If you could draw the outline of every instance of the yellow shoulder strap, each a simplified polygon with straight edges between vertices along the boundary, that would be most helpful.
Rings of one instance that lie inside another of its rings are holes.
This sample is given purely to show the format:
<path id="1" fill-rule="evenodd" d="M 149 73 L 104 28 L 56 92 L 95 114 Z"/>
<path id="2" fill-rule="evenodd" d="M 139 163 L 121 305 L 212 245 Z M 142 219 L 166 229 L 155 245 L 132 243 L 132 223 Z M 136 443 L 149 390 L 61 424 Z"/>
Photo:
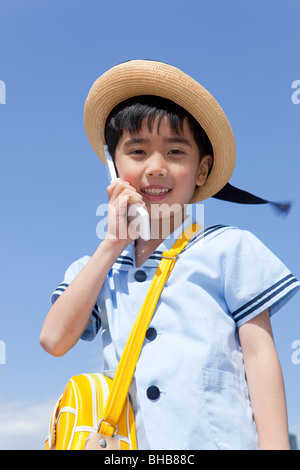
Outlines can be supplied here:
<path id="1" fill-rule="evenodd" d="M 111 436 L 115 433 L 118 420 L 120 415 L 127 395 L 137 362 L 145 337 L 146 332 L 150 323 L 157 303 L 163 288 L 174 266 L 178 256 L 195 233 L 201 229 L 201 226 L 195 223 L 188 227 L 176 241 L 170 250 L 163 252 L 162 259 L 153 278 L 145 299 L 143 304 L 134 324 L 125 346 L 113 380 L 112 386 L 107 400 L 104 412 L 104 417 L 99 424 L 99 433 Z"/>

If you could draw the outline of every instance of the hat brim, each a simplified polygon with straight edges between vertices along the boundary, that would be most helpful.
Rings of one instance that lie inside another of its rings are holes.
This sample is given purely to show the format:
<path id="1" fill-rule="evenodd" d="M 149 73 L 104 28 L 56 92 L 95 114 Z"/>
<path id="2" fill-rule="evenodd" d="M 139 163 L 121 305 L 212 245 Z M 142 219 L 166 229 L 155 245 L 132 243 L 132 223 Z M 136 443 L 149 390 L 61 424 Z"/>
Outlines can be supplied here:
<path id="1" fill-rule="evenodd" d="M 104 133 L 107 118 L 114 107 L 128 98 L 141 95 L 156 95 L 171 100 L 187 110 L 200 124 L 207 134 L 212 144 L 214 155 L 213 168 L 207 180 L 203 186 L 196 188 L 190 203 L 202 201 L 212 196 L 222 189 L 229 180 L 235 167 L 236 147 L 233 132 L 226 116 L 221 107 L 212 95 L 199 83 L 176 67 L 160 62 L 148 60 L 132 60 L 118 65 L 112 68 L 99 77 L 92 86 L 85 103 L 84 112 L 84 126 L 89 141 L 94 151 L 105 165 L 104 145 L 106 144 Z"/>

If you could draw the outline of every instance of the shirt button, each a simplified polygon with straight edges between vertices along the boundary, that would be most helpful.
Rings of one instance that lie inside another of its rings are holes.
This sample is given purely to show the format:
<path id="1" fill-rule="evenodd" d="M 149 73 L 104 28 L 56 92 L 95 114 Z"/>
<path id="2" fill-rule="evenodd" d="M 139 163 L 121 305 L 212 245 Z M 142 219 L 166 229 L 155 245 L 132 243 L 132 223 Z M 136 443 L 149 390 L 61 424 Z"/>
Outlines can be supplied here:
<path id="1" fill-rule="evenodd" d="M 136 281 L 140 282 L 144 282 L 145 281 L 147 277 L 146 273 L 143 270 L 139 270 L 135 272 L 134 276 L 136 280 Z"/>
<path id="2" fill-rule="evenodd" d="M 155 328 L 151 327 L 146 331 L 146 337 L 149 341 L 153 341 L 156 337 L 157 336 L 157 332 Z"/>
<path id="3" fill-rule="evenodd" d="M 146 393 L 148 398 L 152 400 L 153 400 L 157 399 L 160 395 L 160 391 L 158 387 L 156 386 L 151 386 L 147 389 Z"/>

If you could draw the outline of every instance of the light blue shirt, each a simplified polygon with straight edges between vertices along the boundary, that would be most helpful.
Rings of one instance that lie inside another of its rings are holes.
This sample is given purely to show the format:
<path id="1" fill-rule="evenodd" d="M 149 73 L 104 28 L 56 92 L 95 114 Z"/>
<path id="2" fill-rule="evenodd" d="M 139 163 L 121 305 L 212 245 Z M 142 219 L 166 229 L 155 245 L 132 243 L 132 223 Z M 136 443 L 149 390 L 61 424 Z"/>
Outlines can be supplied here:
<path id="1" fill-rule="evenodd" d="M 135 414 L 139 449 L 181 449 L 185 450 L 206 449 L 258 449 L 258 440 L 249 397 L 237 327 L 269 308 L 270 316 L 278 311 L 296 292 L 300 284 L 280 260 L 251 233 L 234 227 L 215 225 L 201 230 L 188 244 L 179 257 L 162 293 L 145 339 L 130 390 L 130 394 Z M 100 329 L 103 343 L 104 374 L 113 376 L 130 331 L 161 259 L 162 252 L 171 248 L 176 238 L 181 234 L 183 227 L 179 227 L 171 236 L 162 243 L 143 265 L 137 268 L 135 262 L 134 244 L 129 245 L 115 263 L 106 279 L 91 317 L 92 322 L 81 338 L 91 341 Z M 85 256 L 71 265 L 66 272 L 63 283 L 57 288 L 52 297 L 53 302 L 69 284 L 91 257 Z M 185 222 L 188 226 L 192 221 L 189 216 Z"/>

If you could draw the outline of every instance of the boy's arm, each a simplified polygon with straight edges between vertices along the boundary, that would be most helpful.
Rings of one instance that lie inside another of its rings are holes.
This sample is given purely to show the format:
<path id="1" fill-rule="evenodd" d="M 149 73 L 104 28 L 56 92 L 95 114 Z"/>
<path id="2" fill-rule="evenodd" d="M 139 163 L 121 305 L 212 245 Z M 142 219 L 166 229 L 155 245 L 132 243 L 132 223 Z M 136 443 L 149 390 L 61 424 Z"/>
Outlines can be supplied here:
<path id="1" fill-rule="evenodd" d="M 280 365 L 273 338 L 268 309 L 248 322 L 239 327 L 239 332 L 240 340 L 243 354 L 247 379 L 249 388 L 249 393 L 258 434 L 260 450 L 289 450 L 289 442 L 287 416 L 285 394 L 283 378 Z"/>
<path id="2" fill-rule="evenodd" d="M 62 356 L 75 345 L 90 322 L 90 316 L 96 303 L 99 294 L 108 273 L 116 259 L 120 253 L 120 248 L 115 244 L 105 239 L 98 247 L 95 253 L 88 262 L 54 303 L 50 309 L 44 322 L 40 336 L 40 342 L 43 348 L 49 353 L 55 356 Z"/>

